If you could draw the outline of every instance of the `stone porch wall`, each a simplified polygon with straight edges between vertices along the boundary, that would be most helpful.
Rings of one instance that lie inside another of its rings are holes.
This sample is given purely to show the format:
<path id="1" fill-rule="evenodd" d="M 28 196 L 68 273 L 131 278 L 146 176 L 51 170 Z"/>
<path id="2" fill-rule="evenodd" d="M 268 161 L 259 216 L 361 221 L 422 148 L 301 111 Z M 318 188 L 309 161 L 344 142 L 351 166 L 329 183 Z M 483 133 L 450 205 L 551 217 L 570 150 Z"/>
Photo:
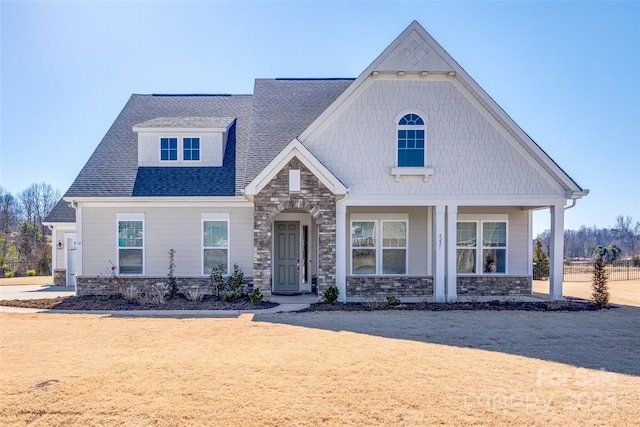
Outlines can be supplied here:
<path id="1" fill-rule="evenodd" d="M 128 287 L 133 286 L 139 289 L 141 293 L 146 293 L 160 286 L 167 287 L 168 276 L 156 277 L 117 277 L 118 285 L 113 280 L 110 284 L 110 278 L 106 277 L 93 277 L 83 276 L 77 278 L 76 283 L 78 296 L 94 295 L 114 295 L 119 293 L 118 286 L 123 287 Z M 179 292 L 189 289 L 204 288 L 207 295 L 212 295 L 211 283 L 208 277 L 176 277 Z M 246 288 L 250 291 L 253 286 L 251 277 L 244 277 L 247 283 Z"/>
<path id="2" fill-rule="evenodd" d="M 66 286 L 66 269 L 54 269 L 53 279 L 55 287 L 56 286 Z"/>
<path id="3" fill-rule="evenodd" d="M 271 288 L 272 280 L 271 273 L 272 227 L 273 219 L 280 213 L 286 211 L 308 212 L 315 221 L 318 228 L 317 284 L 319 294 L 336 283 L 336 244 L 335 240 L 336 224 L 336 199 L 332 192 L 321 183 L 319 179 L 295 157 L 254 197 L 254 266 L 253 271 L 254 285 L 259 288 L 267 300 L 271 298 Z M 301 192 L 289 192 L 289 170 L 301 170 Z"/>
<path id="4" fill-rule="evenodd" d="M 457 276 L 457 295 L 499 295 L 503 296 L 508 295 L 517 295 L 528 296 L 532 294 L 532 278 L 529 276 Z"/>
<path id="5" fill-rule="evenodd" d="M 377 297 L 396 296 L 409 296 L 422 297 L 433 296 L 433 277 L 429 276 L 401 277 L 348 276 L 346 288 L 347 297 L 369 297 L 373 296 Z"/>

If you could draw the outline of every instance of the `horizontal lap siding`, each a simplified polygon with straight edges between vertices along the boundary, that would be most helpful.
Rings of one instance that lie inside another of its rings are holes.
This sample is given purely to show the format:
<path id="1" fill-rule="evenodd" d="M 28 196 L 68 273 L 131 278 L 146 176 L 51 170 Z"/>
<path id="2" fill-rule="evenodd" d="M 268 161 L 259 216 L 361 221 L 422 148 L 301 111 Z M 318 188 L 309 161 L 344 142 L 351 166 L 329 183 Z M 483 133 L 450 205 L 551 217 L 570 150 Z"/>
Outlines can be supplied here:
<path id="1" fill-rule="evenodd" d="M 110 266 L 110 259 L 116 265 L 117 251 L 117 228 L 116 219 L 118 213 L 136 213 L 141 212 L 145 214 L 145 275 L 164 276 L 168 273 L 169 253 L 170 248 L 175 250 L 176 277 L 202 275 L 202 213 L 230 213 L 230 264 L 237 263 L 248 277 L 252 274 L 253 258 L 253 208 L 204 208 L 156 207 L 154 208 L 83 208 L 83 240 L 88 243 L 83 245 L 83 275 L 92 275 L 103 274 Z"/>

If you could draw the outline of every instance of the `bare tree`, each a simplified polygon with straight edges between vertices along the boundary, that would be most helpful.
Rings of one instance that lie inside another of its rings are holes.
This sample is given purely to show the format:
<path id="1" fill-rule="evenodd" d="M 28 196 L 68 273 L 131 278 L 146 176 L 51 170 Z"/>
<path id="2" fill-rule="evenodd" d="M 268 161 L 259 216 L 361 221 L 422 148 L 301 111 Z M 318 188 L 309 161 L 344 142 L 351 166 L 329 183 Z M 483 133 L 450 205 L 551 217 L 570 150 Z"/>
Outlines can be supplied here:
<path id="1" fill-rule="evenodd" d="M 640 238 L 640 222 L 633 223 L 633 220 L 631 216 L 624 216 L 620 215 L 616 217 L 616 234 L 621 243 L 626 244 L 629 250 L 628 254 L 636 254 L 636 247 Z"/>
<path id="2" fill-rule="evenodd" d="M 20 208 L 16 199 L 12 194 L 0 187 L 0 233 L 8 234 L 17 227 L 19 220 L 19 214 Z"/>
<path id="3" fill-rule="evenodd" d="M 50 184 L 42 183 L 35 183 L 17 195 L 22 209 L 23 219 L 35 226 L 39 225 L 43 236 L 47 235 L 47 228 L 41 224 L 61 197 L 60 191 L 53 188 Z"/>

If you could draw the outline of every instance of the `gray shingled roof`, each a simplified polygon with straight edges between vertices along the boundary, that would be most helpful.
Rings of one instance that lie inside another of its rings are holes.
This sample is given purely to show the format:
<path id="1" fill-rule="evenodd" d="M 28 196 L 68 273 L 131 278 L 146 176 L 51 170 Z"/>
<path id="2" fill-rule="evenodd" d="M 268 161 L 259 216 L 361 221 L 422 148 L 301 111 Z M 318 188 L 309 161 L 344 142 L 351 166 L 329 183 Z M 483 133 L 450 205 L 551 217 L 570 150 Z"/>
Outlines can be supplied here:
<path id="1" fill-rule="evenodd" d="M 232 117 L 159 117 L 140 123 L 136 124 L 135 127 L 144 128 L 226 128 L 233 122 L 234 118 Z"/>
<path id="2" fill-rule="evenodd" d="M 253 95 L 133 95 L 129 100 L 72 185 L 64 197 L 207 196 L 239 195 L 244 187 L 294 138 L 300 134 L 316 118 L 350 85 L 354 79 L 259 79 L 255 83 Z M 236 123 L 229 128 L 230 136 L 233 129 L 234 138 L 228 142 L 223 166 L 215 168 L 138 167 L 137 134 L 132 127 L 227 127 L 234 119 Z"/>
<path id="3" fill-rule="evenodd" d="M 75 222 L 76 216 L 76 211 L 66 202 L 62 198 L 58 202 L 47 216 L 44 222 L 52 223 L 56 222 L 60 223 Z"/>

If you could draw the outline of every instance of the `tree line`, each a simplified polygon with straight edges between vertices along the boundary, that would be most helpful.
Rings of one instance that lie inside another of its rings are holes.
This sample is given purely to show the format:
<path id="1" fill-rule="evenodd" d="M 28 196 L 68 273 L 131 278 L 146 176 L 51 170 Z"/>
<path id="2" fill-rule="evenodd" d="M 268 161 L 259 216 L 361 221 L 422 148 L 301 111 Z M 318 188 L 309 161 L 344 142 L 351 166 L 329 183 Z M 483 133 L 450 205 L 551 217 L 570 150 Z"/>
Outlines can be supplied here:
<path id="1" fill-rule="evenodd" d="M 593 258 L 597 251 L 602 250 L 598 248 L 619 248 L 620 252 L 616 254 L 617 259 L 626 258 L 630 258 L 637 259 L 640 255 L 640 221 L 634 221 L 631 216 L 617 215 L 614 226 L 609 228 L 599 228 L 595 226 L 591 227 L 582 226 L 579 230 L 564 230 L 564 259 L 589 258 Z M 545 252 L 549 255 L 550 243 L 550 231 L 546 230 L 537 236 L 541 241 Z"/>
<path id="2" fill-rule="evenodd" d="M 34 270 L 38 274 L 46 275 L 50 274 L 51 255 L 51 231 L 42 223 L 61 197 L 60 191 L 45 183 L 34 183 L 24 190 L 14 195 L 0 187 L 0 269 L 4 271 L 5 276 L 11 276 L 16 273 L 23 274 L 30 270 Z"/>

